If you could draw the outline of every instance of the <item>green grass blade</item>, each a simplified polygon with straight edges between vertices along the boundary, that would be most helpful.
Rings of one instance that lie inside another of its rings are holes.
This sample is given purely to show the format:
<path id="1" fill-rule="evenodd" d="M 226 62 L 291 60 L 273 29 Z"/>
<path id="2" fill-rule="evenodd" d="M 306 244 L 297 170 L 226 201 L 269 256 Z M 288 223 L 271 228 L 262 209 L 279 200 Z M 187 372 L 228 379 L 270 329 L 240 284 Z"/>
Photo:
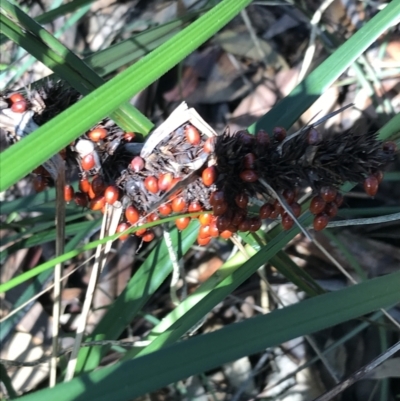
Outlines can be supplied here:
<path id="1" fill-rule="evenodd" d="M 148 86 L 208 39 L 246 6 L 252 0 L 224 0 L 200 18 L 150 54 L 96 90 L 27 137 L 4 152 L 0 161 L 0 170 L 4 173 L 0 185 L 0 190 L 4 190 L 63 148 L 83 132 L 118 108 L 121 103 L 125 102 L 132 96 Z M 38 150 L 33 154 L 29 149 Z M 54 132 L 60 134 L 55 137 Z"/>
<path id="2" fill-rule="evenodd" d="M 400 301 L 400 272 L 375 279 L 338 291 L 311 298 L 302 302 L 268 314 L 249 319 L 243 322 L 232 324 L 218 331 L 192 338 L 143 357 L 109 367 L 78 377 L 67 383 L 22 397 L 20 401 L 40 401 L 54 399 L 61 401 L 82 401 L 90 399 L 98 401 L 127 401 L 174 382 L 219 366 L 230 361 L 265 350 L 265 348 L 279 345 L 283 342 L 356 318 L 380 308 L 386 308 Z"/>
<path id="3" fill-rule="evenodd" d="M 270 111 L 249 128 L 250 132 L 254 133 L 261 129 L 271 132 L 274 127 L 281 126 L 288 128 L 311 106 L 320 95 L 326 91 L 329 87 L 372 43 L 386 30 L 397 21 L 400 15 L 400 1 L 390 1 L 386 7 L 375 16 L 320 65 L 313 71 L 286 97 L 282 100 Z"/>

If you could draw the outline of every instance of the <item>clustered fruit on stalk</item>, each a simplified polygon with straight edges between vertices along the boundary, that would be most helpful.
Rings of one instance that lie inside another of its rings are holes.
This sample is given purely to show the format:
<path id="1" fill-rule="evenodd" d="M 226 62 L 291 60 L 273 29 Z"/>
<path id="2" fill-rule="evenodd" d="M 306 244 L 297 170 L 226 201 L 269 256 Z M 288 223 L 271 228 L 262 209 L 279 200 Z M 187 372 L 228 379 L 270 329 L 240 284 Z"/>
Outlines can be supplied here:
<path id="1" fill-rule="evenodd" d="M 123 218 L 116 231 L 120 233 L 133 226 L 139 227 L 135 234 L 147 243 L 155 237 L 153 231 L 139 226 L 173 214 L 194 213 L 201 224 L 197 240 L 200 246 L 208 244 L 213 237 L 229 238 L 235 232 L 254 232 L 260 229 L 263 220 L 280 218 L 283 229 L 288 230 L 293 226 L 294 220 L 287 211 L 288 207 L 296 219 L 301 213 L 301 206 L 297 201 L 301 189 L 311 185 L 314 194 L 308 210 L 314 215 L 313 228 L 318 231 L 324 229 L 331 218 L 335 217 L 344 199 L 338 188 L 346 181 L 363 183 L 365 192 L 371 196 L 375 196 L 383 176 L 382 169 L 393 157 L 397 146 L 392 142 L 381 143 L 374 134 L 362 134 L 342 133 L 326 139 L 312 126 L 291 137 L 287 136 L 285 128 L 275 127 L 271 136 L 261 129 L 254 136 L 243 130 L 231 135 L 228 131 L 217 137 L 208 137 L 191 124 L 185 123 L 156 145 L 148 157 L 141 157 L 141 145 L 135 141 L 135 133 L 121 131 L 111 120 L 105 120 L 82 136 L 61 153 L 68 163 L 74 162 L 80 170 L 79 190 L 75 191 L 70 184 L 65 186 L 65 202 L 73 201 L 79 206 L 104 211 L 105 204 L 114 205 L 118 200 L 124 209 Z M 38 191 L 44 190 L 50 179 L 45 168 L 41 166 L 34 170 L 34 188 Z M 21 94 L 15 93 L 8 97 L 12 111 L 20 113 L 26 112 L 29 104 Z M 189 224 L 191 217 L 176 217 L 175 223 L 179 230 L 184 230 Z M 204 162 L 193 170 L 194 166 L 201 158 Z M 127 239 L 128 235 L 120 235 L 121 240 Z"/>

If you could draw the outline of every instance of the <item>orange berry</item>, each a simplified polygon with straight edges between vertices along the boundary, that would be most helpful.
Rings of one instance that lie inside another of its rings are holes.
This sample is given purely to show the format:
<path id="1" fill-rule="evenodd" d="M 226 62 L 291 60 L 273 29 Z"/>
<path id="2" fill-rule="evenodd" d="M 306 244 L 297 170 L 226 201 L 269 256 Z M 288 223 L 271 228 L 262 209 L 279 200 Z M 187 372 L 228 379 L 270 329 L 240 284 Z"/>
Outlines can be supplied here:
<path id="1" fill-rule="evenodd" d="M 81 192 L 88 193 L 90 190 L 91 186 L 87 178 L 85 177 L 79 181 L 79 188 Z"/>
<path id="2" fill-rule="evenodd" d="M 337 193 L 337 189 L 331 186 L 325 186 L 320 189 L 320 194 L 323 200 L 327 202 L 331 202 L 335 200 Z"/>
<path id="3" fill-rule="evenodd" d="M 196 127 L 195 127 L 191 125 L 187 125 L 184 130 L 187 141 L 192 145 L 199 145 L 201 141 L 201 137 L 199 132 Z"/>
<path id="4" fill-rule="evenodd" d="M 204 152 L 208 153 L 212 153 L 215 149 L 215 147 L 216 137 L 209 137 L 205 142 L 203 146 L 203 148 Z"/>
<path id="5" fill-rule="evenodd" d="M 216 224 L 216 221 L 211 221 L 210 226 L 209 224 L 209 228 L 210 236 L 213 237 L 218 237 L 219 235 L 219 231 Z"/>
<path id="6" fill-rule="evenodd" d="M 155 235 L 153 231 L 149 230 L 147 230 L 142 236 L 142 240 L 145 242 L 150 242 L 154 239 Z"/>
<path id="7" fill-rule="evenodd" d="M 320 196 L 316 195 L 311 201 L 309 209 L 310 209 L 311 213 L 316 215 L 324 211 L 326 205 L 326 201 Z"/>
<path id="8" fill-rule="evenodd" d="M 172 208 L 170 204 L 163 204 L 159 206 L 158 210 L 161 215 L 167 216 L 171 214 L 172 212 Z"/>
<path id="9" fill-rule="evenodd" d="M 12 103 L 16 103 L 15 102 L 24 100 L 25 102 L 25 100 L 24 96 L 20 93 L 14 93 L 12 94 L 11 94 L 9 98 Z"/>
<path id="10" fill-rule="evenodd" d="M 161 219 L 159 217 L 156 213 L 152 213 L 148 215 L 146 219 L 147 222 L 153 222 Z"/>
<path id="11" fill-rule="evenodd" d="M 232 236 L 232 232 L 229 230 L 224 230 L 224 231 L 220 233 L 220 236 L 224 239 L 228 239 Z"/>
<path id="12" fill-rule="evenodd" d="M 186 229 L 190 222 L 190 217 L 182 217 L 175 220 L 175 223 L 178 229 L 182 231 L 182 230 Z"/>
<path id="13" fill-rule="evenodd" d="M 171 205 L 172 207 L 173 212 L 177 213 L 182 212 L 186 209 L 186 202 L 183 197 L 182 197 L 179 196 L 174 199 L 173 200 Z"/>
<path id="14" fill-rule="evenodd" d="M 364 184 L 363 184 L 365 192 L 370 196 L 375 196 L 377 192 L 379 187 L 379 183 L 377 178 L 375 176 L 371 175 L 364 180 Z"/>
<path id="15" fill-rule="evenodd" d="M 196 201 L 191 202 L 188 207 L 188 210 L 190 213 L 195 212 L 202 211 L 202 207 L 200 203 L 199 202 L 195 200 Z"/>
<path id="16" fill-rule="evenodd" d="M 65 202 L 69 203 L 73 198 L 74 196 L 74 190 L 72 186 L 67 184 L 67 185 L 64 186 L 64 198 Z"/>
<path id="17" fill-rule="evenodd" d="M 96 196 L 95 192 L 93 190 L 91 185 L 90 185 L 88 193 L 88 195 L 90 199 L 94 199 Z"/>
<path id="18" fill-rule="evenodd" d="M 209 166 L 211 167 L 207 167 L 202 173 L 202 180 L 205 186 L 211 186 L 216 181 L 217 177 L 217 171 L 215 166 Z"/>
<path id="19" fill-rule="evenodd" d="M 11 110 L 16 113 L 22 113 L 26 111 L 27 109 L 27 104 L 26 100 L 21 100 L 14 102 L 11 106 Z"/>
<path id="20" fill-rule="evenodd" d="M 134 140 L 136 136 L 134 132 L 125 132 L 123 136 L 123 139 L 128 142 L 130 142 Z"/>
<path id="21" fill-rule="evenodd" d="M 88 203 L 88 199 L 86 194 L 82 192 L 76 192 L 74 195 L 74 200 L 77 206 L 86 207 Z"/>
<path id="22" fill-rule="evenodd" d="M 106 129 L 98 127 L 92 130 L 87 134 L 90 140 L 91 140 L 94 142 L 98 142 L 106 138 L 108 133 Z"/>
<path id="23" fill-rule="evenodd" d="M 144 224 L 142 223 L 137 226 L 139 229 L 134 232 L 135 235 L 138 236 L 143 236 L 146 232 L 147 234 L 147 228 L 139 228 L 140 227 Z"/>
<path id="24" fill-rule="evenodd" d="M 272 204 L 268 203 L 267 203 L 262 206 L 261 207 L 259 211 L 259 215 L 261 219 L 266 219 L 270 217 L 274 210 L 274 206 Z"/>
<path id="25" fill-rule="evenodd" d="M 121 223 L 117 226 L 116 233 L 120 233 L 125 231 L 130 228 L 130 225 L 125 222 L 124 222 L 122 223 Z M 119 235 L 119 240 L 123 241 L 127 239 L 129 236 L 129 234 L 124 234 L 120 236 Z"/>
<path id="26" fill-rule="evenodd" d="M 258 180 L 258 176 L 256 172 L 253 170 L 244 170 L 240 173 L 240 177 L 243 181 L 248 182 L 254 182 Z"/>
<path id="27" fill-rule="evenodd" d="M 140 218 L 140 214 L 137 208 L 132 205 L 131 205 L 127 207 L 125 211 L 125 216 L 129 223 L 134 224 L 138 222 Z"/>
<path id="28" fill-rule="evenodd" d="M 143 169 L 145 164 L 143 158 L 139 157 L 141 156 L 135 156 L 131 161 L 129 166 L 133 171 L 138 172 L 142 170 Z"/>
<path id="29" fill-rule="evenodd" d="M 92 152 L 82 158 L 81 161 L 81 165 L 82 169 L 88 171 L 95 167 L 95 158 Z"/>
<path id="30" fill-rule="evenodd" d="M 173 173 L 165 173 L 160 175 L 158 179 L 158 186 L 159 190 L 164 191 L 168 190 L 169 189 L 174 178 L 172 174 Z"/>
<path id="31" fill-rule="evenodd" d="M 200 214 L 198 218 L 201 225 L 210 225 L 213 219 L 213 215 L 210 213 L 203 213 L 205 214 Z"/>
<path id="32" fill-rule="evenodd" d="M 101 210 L 105 205 L 105 197 L 101 195 L 102 196 L 98 196 L 91 200 L 89 204 L 89 208 L 94 211 Z"/>
<path id="33" fill-rule="evenodd" d="M 238 194 L 235 198 L 235 202 L 238 207 L 244 209 L 247 207 L 249 200 L 249 198 L 247 194 L 243 192 L 243 193 Z"/>
<path id="34" fill-rule="evenodd" d="M 197 238 L 197 242 L 200 246 L 204 246 L 208 244 L 209 244 L 210 240 L 211 242 L 211 237 L 204 238 L 199 237 Z"/>
<path id="35" fill-rule="evenodd" d="M 198 234 L 199 239 L 200 238 L 206 238 L 211 236 L 210 233 L 210 226 L 200 226 Z"/>
<path id="36" fill-rule="evenodd" d="M 104 193 L 105 198 L 107 203 L 111 205 L 112 205 L 118 200 L 119 196 L 119 191 L 117 187 L 112 185 L 107 187 Z"/>
<path id="37" fill-rule="evenodd" d="M 157 193 L 159 189 L 158 186 L 158 181 L 156 177 L 152 176 L 148 176 L 144 181 L 144 185 L 147 190 L 152 193 Z"/>
<path id="38" fill-rule="evenodd" d="M 327 226 L 329 222 L 329 217 L 324 214 L 320 214 L 314 217 L 313 226 L 316 231 L 318 231 L 322 230 Z"/>

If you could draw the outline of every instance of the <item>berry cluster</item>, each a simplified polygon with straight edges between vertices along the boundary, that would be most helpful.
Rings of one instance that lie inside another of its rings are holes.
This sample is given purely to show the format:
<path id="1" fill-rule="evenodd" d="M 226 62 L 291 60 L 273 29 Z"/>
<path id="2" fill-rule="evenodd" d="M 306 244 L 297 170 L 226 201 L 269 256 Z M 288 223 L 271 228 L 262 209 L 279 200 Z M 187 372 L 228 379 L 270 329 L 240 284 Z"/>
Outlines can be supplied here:
<path id="1" fill-rule="evenodd" d="M 261 129 L 254 136 L 243 130 L 231 135 L 228 131 L 219 136 L 211 138 L 190 123 L 186 122 L 170 133 L 157 140 L 146 151 L 135 133 L 122 131 L 111 120 L 104 120 L 60 152 L 66 162 L 79 168 L 79 190 L 75 191 L 71 185 L 66 185 L 64 194 L 66 202 L 74 201 L 79 206 L 104 211 L 106 204 L 117 205 L 124 209 L 123 218 L 117 229 L 120 233 L 132 226 L 139 226 L 173 214 L 196 213 L 201 225 L 198 235 L 198 244 L 207 245 L 213 237 L 229 238 L 235 232 L 254 232 L 260 229 L 263 219 L 277 219 L 280 215 L 283 229 L 290 229 L 301 212 L 298 196 L 301 189 L 310 186 L 315 194 L 310 205 L 310 210 L 314 215 L 314 230 L 322 230 L 336 214 L 343 201 L 343 195 L 337 190 L 345 181 L 360 182 L 368 195 L 374 196 L 383 177 L 382 169 L 396 152 L 396 145 L 392 142 L 381 143 L 374 134 L 359 134 L 343 133 L 326 139 L 312 126 L 292 136 L 288 136 L 284 128 L 275 127 L 271 136 Z M 20 93 L 13 93 L 5 98 L 8 106 L 14 113 L 23 113 L 36 102 L 27 99 Z M 45 106 L 60 89 L 57 85 L 36 92 L 44 105 L 41 112 L 35 115 L 38 124 L 51 117 Z M 51 181 L 48 173 L 42 165 L 34 170 L 33 184 L 37 192 L 43 190 Z M 134 233 L 147 243 L 155 237 L 152 230 L 140 228 Z M 184 230 L 192 218 L 177 216 L 175 223 L 179 230 Z M 78 100 L 79 94 L 69 92 L 69 98 L 62 102 L 66 106 Z M 128 235 L 121 235 L 120 240 L 126 239 Z"/>

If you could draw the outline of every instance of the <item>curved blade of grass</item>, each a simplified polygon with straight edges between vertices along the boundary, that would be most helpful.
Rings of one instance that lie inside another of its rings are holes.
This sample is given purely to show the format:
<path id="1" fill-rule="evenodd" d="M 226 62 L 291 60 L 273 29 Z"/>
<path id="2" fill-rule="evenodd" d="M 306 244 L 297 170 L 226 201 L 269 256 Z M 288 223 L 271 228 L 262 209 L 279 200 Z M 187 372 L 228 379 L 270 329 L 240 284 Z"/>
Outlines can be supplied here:
<path id="1" fill-rule="evenodd" d="M 8 0 L 4 0 L 2 7 L 1 21 L 4 25 L 2 29 L 4 33 L 29 52 L 36 58 L 47 66 L 59 76 L 68 82 L 81 93 L 86 95 L 106 82 L 94 72 L 88 65 L 62 44 L 52 35 L 26 14 L 22 10 L 8 2 Z M 127 131 L 149 131 L 152 127 L 152 123 L 135 108 L 127 102 L 110 115 L 114 121 Z M 18 21 L 18 24 L 14 23 L 12 19 Z"/>
<path id="2" fill-rule="evenodd" d="M 208 39 L 246 6 L 252 0 L 224 0 L 215 7 L 151 53 L 105 84 L 40 128 L 2 153 L 0 161 L 0 169 L 3 175 L 0 184 L 0 191 L 7 188 L 68 144 L 79 135 L 116 109 L 124 102 L 157 79 Z M 38 150 L 33 154 L 29 149 Z M 59 133 L 55 138 L 54 132 Z"/>
<path id="3" fill-rule="evenodd" d="M 388 3 L 386 7 L 376 15 L 339 48 L 292 90 L 290 94 L 279 102 L 276 106 L 249 128 L 249 131 L 253 133 L 261 129 L 271 132 L 274 127 L 281 126 L 288 128 L 310 107 L 321 94 L 325 92 L 328 88 L 371 44 L 386 30 L 397 21 L 400 15 L 400 1 L 393 1 Z"/>
<path id="4" fill-rule="evenodd" d="M 111 305 L 104 316 L 91 335 L 88 341 L 107 339 L 117 339 L 148 300 L 165 280 L 172 270 L 172 263 L 164 239 L 152 251 L 129 282 L 127 286 L 121 294 Z M 197 237 L 199 225 L 198 221 L 192 220 L 189 226 L 180 234 L 176 228 L 172 229 L 170 233 L 174 248 L 184 255 L 194 243 Z M 110 348 L 106 346 L 98 347 L 84 348 L 79 353 L 76 371 L 78 373 L 91 370 L 97 367 L 101 359 Z"/>
<path id="5" fill-rule="evenodd" d="M 377 309 L 390 307 L 400 301 L 400 272 L 375 279 L 338 291 L 318 296 L 268 314 L 249 319 L 243 322 L 232 324 L 217 331 L 186 340 L 146 356 L 112 366 L 78 377 L 67 383 L 58 385 L 54 388 L 44 390 L 22 397 L 20 401 L 40 401 L 54 399 L 61 401 L 85 401 L 92 398 L 98 401 L 127 401 L 182 379 L 211 369 L 244 356 L 256 353 L 294 338 L 306 335 L 361 316 Z"/>
<path id="6" fill-rule="evenodd" d="M 14 310 L 31 299 L 38 291 L 42 290 L 46 282 L 53 276 L 53 270 L 47 270 L 35 278 L 34 282 L 29 285 L 18 299 L 13 305 Z M 18 322 L 25 315 L 32 305 L 32 302 L 8 319 L 1 323 L 0 338 L 0 342 L 4 342 L 8 335 Z M 98 225 L 98 221 L 92 221 L 90 226 L 76 234 L 65 246 L 65 251 L 68 252 L 77 247 L 80 242 L 89 235 L 92 230 Z"/>

